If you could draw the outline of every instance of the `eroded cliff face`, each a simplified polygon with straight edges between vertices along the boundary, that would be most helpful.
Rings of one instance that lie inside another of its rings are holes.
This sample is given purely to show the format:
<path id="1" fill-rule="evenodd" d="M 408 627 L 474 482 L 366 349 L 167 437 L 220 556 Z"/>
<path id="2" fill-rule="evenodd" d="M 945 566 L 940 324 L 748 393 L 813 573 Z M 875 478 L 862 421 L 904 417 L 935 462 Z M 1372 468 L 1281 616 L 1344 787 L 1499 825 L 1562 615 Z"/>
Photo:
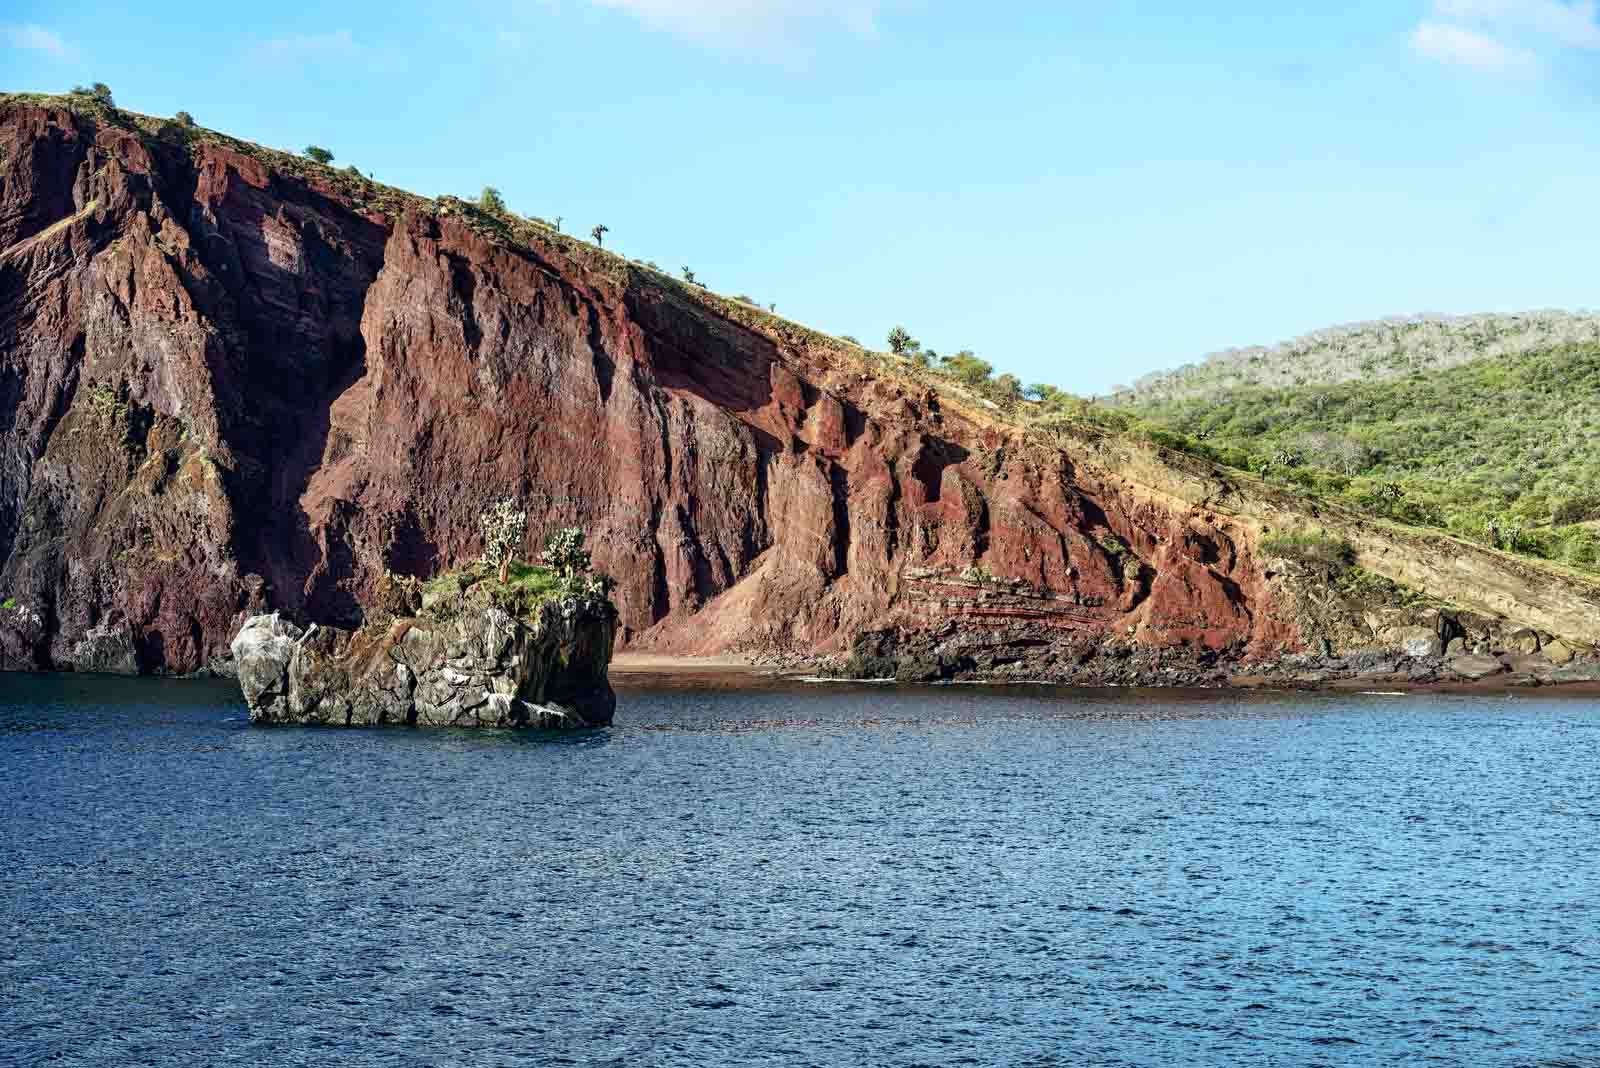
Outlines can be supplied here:
<path id="1" fill-rule="evenodd" d="M 748 649 L 838 651 L 864 632 L 987 628 L 1232 655 L 1300 647 L 1292 614 L 1276 610 L 1253 524 L 1220 507 L 1127 478 L 1090 451 L 1043 443 L 897 376 L 876 373 L 841 346 L 776 321 L 746 323 L 671 281 L 553 237 L 511 248 L 432 208 L 381 214 L 331 181 L 293 176 L 223 142 L 143 136 L 48 106 L 11 106 L 0 112 L 0 594 L 0 665 L 74 666 L 126 634 L 141 669 L 195 670 L 223 651 L 246 616 L 274 609 L 303 622 L 354 626 L 390 573 L 428 577 L 480 554 L 479 512 L 507 494 L 525 502 L 534 532 L 572 525 L 587 530 L 596 566 L 616 577 L 621 646 L 692 654 Z"/>

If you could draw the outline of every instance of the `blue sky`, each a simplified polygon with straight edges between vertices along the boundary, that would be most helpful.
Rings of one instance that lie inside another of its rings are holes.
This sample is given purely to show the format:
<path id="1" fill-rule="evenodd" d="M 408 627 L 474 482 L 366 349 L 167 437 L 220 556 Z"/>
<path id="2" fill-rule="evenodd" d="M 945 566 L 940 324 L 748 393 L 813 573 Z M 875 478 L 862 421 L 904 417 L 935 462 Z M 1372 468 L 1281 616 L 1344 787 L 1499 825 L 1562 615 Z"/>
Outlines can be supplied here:
<path id="1" fill-rule="evenodd" d="M 1393 314 L 1600 306 L 1600 25 L 1593 0 L 1348 0 L 1335 4 L 1136 2 L 893 0 L 524 0 L 510 3 L 286 5 L 23 3 L 0 14 L 0 87 L 60 91 L 76 82 L 107 81 L 123 106 L 160 115 L 187 108 L 202 124 L 281 148 L 321 144 L 387 182 L 429 195 L 498 186 L 514 210 L 563 219 L 569 233 L 609 225 L 608 245 L 674 270 L 686 264 L 717 291 L 749 294 L 798 320 L 877 344 L 897 321 L 940 352 L 968 347 L 1022 378 L 1087 393 L 1233 345 L 1268 343 L 1326 325 Z"/>

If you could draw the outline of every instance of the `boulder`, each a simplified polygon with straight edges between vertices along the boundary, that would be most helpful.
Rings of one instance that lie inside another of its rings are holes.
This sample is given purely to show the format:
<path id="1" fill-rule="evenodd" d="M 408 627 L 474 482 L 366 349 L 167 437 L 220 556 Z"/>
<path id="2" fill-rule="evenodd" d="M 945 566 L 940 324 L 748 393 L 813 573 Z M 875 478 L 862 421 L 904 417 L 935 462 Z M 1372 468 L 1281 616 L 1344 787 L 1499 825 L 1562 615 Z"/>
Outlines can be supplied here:
<path id="1" fill-rule="evenodd" d="M 141 672 L 131 631 L 125 624 L 104 624 L 88 631 L 73 647 L 70 655 L 74 671 L 124 675 L 137 675 Z"/>
<path id="2" fill-rule="evenodd" d="M 1402 628 L 1395 632 L 1394 639 L 1398 648 L 1407 656 L 1415 658 L 1425 658 L 1439 655 L 1444 651 L 1437 630 L 1419 626 Z"/>
<path id="3" fill-rule="evenodd" d="M 1513 675 L 1541 676 L 1550 674 L 1552 667 L 1551 663 L 1542 655 L 1523 653 L 1506 653 L 1497 658 Z"/>
<path id="4" fill-rule="evenodd" d="M 1547 660 L 1552 664 L 1562 666 L 1571 662 L 1576 656 L 1576 650 L 1564 642 L 1557 640 L 1545 645 L 1541 651 Z"/>
<path id="5" fill-rule="evenodd" d="M 1453 657 L 1447 664 L 1448 670 L 1458 677 L 1466 680 L 1473 681 L 1506 672 L 1507 668 L 1498 658 L 1485 655 L 1465 655 Z"/>
<path id="6" fill-rule="evenodd" d="M 1600 661 L 1589 660 L 1585 661 L 1575 661 L 1560 667 L 1556 667 L 1549 671 L 1546 677 L 1551 683 L 1587 683 L 1600 682 Z"/>
<path id="7" fill-rule="evenodd" d="M 231 644 L 235 672 L 253 719 L 271 721 L 285 717 L 289 707 L 289 668 L 304 631 L 274 613 L 248 618 Z"/>
<path id="8" fill-rule="evenodd" d="M 1538 632 L 1527 628 L 1523 628 L 1513 632 L 1506 637 L 1505 645 L 1507 652 L 1530 654 L 1540 652 L 1541 642 Z"/>

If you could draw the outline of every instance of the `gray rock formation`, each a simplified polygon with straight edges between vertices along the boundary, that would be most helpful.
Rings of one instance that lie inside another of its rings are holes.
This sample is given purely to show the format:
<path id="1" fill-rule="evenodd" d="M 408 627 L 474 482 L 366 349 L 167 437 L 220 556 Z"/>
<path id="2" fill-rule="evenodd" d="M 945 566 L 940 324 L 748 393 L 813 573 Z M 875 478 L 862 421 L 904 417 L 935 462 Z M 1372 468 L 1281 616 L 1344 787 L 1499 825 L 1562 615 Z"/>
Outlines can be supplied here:
<path id="1" fill-rule="evenodd" d="M 404 618 L 351 631 L 313 625 L 304 630 L 274 614 L 249 618 L 232 643 L 235 669 L 255 723 L 576 728 L 608 725 L 616 704 L 607 676 L 612 651 L 615 614 L 609 608 L 572 600 L 544 601 L 522 620 L 491 604 L 468 605 L 449 617 Z"/>
<path id="2" fill-rule="evenodd" d="M 71 667 L 80 672 L 128 675 L 140 675 L 140 668 L 132 634 L 126 624 L 103 624 L 90 630 L 71 648 Z"/>

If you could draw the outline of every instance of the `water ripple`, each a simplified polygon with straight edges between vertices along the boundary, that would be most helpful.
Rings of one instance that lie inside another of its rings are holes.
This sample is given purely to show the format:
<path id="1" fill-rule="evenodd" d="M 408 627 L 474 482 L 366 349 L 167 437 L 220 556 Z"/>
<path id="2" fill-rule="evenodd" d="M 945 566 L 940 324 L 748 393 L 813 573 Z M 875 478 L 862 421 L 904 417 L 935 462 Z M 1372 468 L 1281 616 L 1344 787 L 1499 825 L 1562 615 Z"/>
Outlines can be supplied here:
<path id="1" fill-rule="evenodd" d="M 202 684 L 0 677 L 0 933 L 0 1064 L 103 1065 L 1129 1065 L 1594 1065 L 1600 1062 L 1600 959 L 1592 846 L 1600 817 L 1600 710 L 1562 700 L 1171 695 L 852 687 L 624 692 L 616 729 L 557 738 L 508 732 L 250 730 L 230 690 Z"/>

